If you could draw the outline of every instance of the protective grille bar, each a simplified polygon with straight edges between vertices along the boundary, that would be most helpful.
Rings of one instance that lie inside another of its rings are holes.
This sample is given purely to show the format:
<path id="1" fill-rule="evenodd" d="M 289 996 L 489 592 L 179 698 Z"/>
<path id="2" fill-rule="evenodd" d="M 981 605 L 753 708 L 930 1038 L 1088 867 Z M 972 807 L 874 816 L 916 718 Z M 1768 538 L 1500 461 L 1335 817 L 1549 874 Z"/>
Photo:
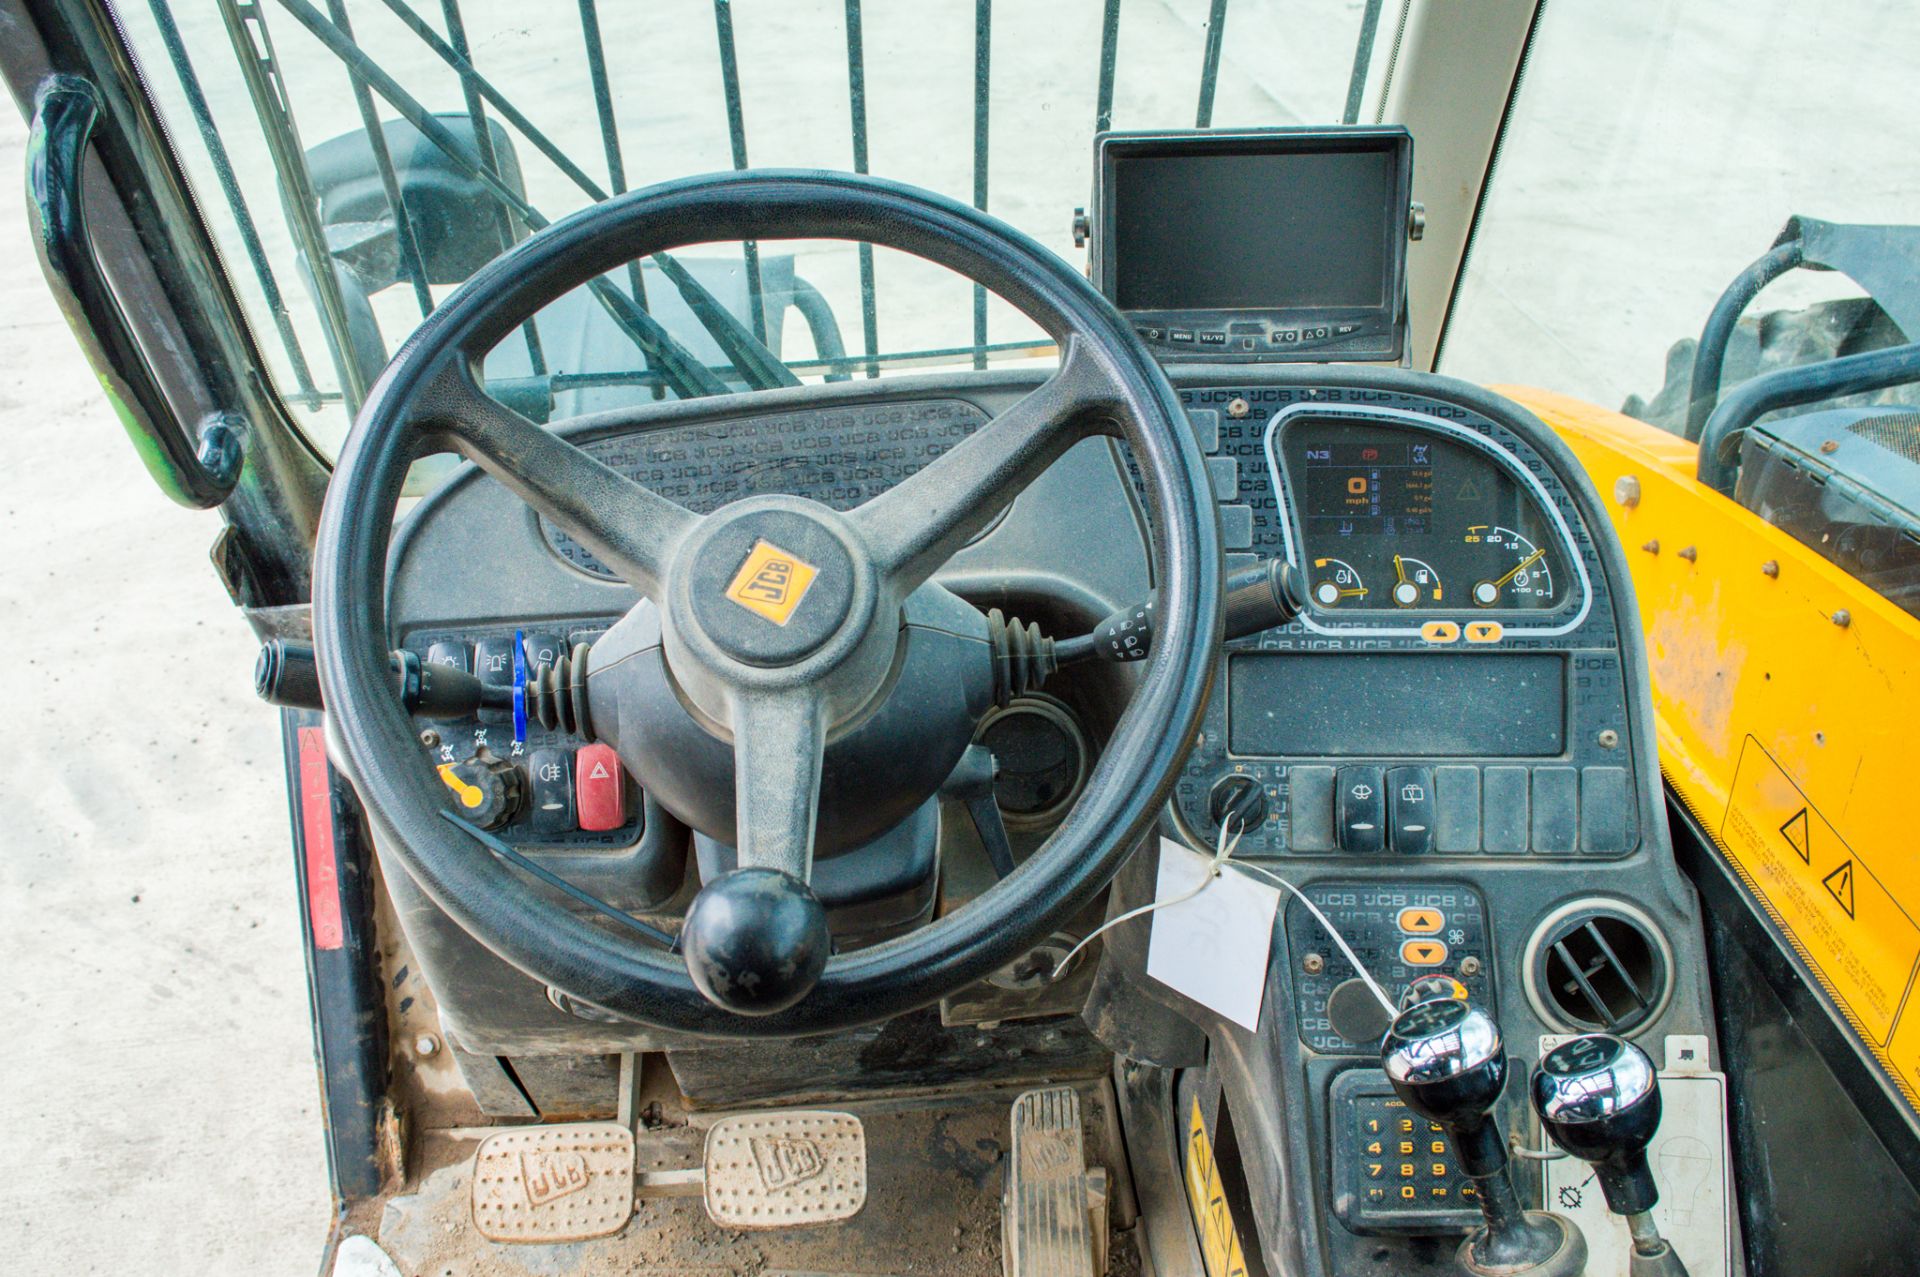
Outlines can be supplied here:
<path id="1" fill-rule="evenodd" d="M 502 202 L 509 220 L 507 240 L 548 222 L 502 180 L 488 119 L 489 107 L 592 200 L 629 189 L 596 0 L 576 0 L 608 178 L 604 189 L 474 66 L 458 0 L 440 0 L 444 38 L 404 0 L 381 3 L 458 76 L 478 155 L 471 155 L 353 39 L 346 0 L 328 0 L 324 17 L 308 0 L 278 2 L 344 64 L 393 219 L 402 266 L 424 315 L 434 307 L 418 238 L 374 104 L 376 94 Z M 148 2 L 298 386 L 308 405 L 343 398 L 356 404 L 362 389 L 354 384 L 344 396 L 317 390 L 289 311 L 167 0 Z M 854 362 L 838 349 L 812 360 L 784 362 L 766 348 L 769 330 L 759 244 L 743 244 L 751 324 L 741 324 L 682 267 L 663 254 L 657 260 L 749 386 L 793 384 L 796 371 L 823 371 L 834 380 L 849 375 Z M 549 377 L 553 385 L 644 384 L 683 395 L 723 393 L 728 387 L 651 319 L 640 264 L 629 263 L 628 293 L 602 280 L 588 286 L 646 358 L 645 372 L 609 374 L 615 381 L 592 381 L 562 372 Z M 304 178 L 304 156 L 280 153 L 297 144 L 257 0 L 219 0 L 230 25 L 254 28 L 263 54 L 249 67 L 242 38 L 234 41 L 283 184 Z M 943 351 L 881 351 L 873 245 L 860 242 L 858 251 L 863 371 L 873 378 L 885 367 L 950 354 L 984 369 L 990 354 L 1033 349 L 1033 342 L 988 343 L 986 289 L 973 287 L 972 344 Z M 972 203 L 985 212 L 990 200 L 993 0 L 975 0 L 973 102 Z M 844 0 L 852 170 L 871 172 L 863 0 Z M 738 49 L 731 0 L 714 0 L 715 28 L 731 158 L 736 170 L 749 167 Z M 1112 129 L 1122 0 L 1103 0 L 1095 111 L 1096 132 Z M 1224 45 L 1229 0 L 1209 0 L 1195 126 L 1211 128 Z M 1350 125 L 1358 119 L 1386 0 L 1364 0 L 1341 119 Z M 315 277 L 323 323 L 344 343 L 346 326 L 333 278 Z M 325 244 L 316 222 L 289 206 L 296 239 L 308 257 Z M 535 378 L 548 376 L 538 333 L 530 319 L 523 327 Z M 814 329 L 831 314 L 812 292 L 795 300 Z M 302 204 L 298 189 L 290 189 L 288 203 Z M 342 380 L 357 380 L 344 366 Z"/>

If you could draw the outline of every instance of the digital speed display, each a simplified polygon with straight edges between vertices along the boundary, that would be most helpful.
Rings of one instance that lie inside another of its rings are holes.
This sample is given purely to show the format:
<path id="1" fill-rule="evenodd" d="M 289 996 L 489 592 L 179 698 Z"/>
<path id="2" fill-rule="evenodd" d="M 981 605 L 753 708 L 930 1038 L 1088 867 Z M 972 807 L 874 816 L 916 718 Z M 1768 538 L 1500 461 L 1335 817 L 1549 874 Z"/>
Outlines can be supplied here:
<path id="1" fill-rule="evenodd" d="M 1302 512 L 1308 520 L 1337 527 L 1348 523 L 1378 525 L 1384 533 L 1424 533 L 1430 529 L 1433 512 L 1433 440 L 1426 438 L 1368 438 L 1354 441 L 1318 441 L 1304 448 L 1299 476 Z"/>
<path id="2" fill-rule="evenodd" d="M 1305 415 L 1287 422 L 1279 446 L 1301 539 L 1300 560 L 1318 611 L 1491 611 L 1552 609 L 1563 601 L 1568 574 L 1563 551 L 1538 503 L 1509 472 L 1478 450 L 1438 434 L 1372 421 Z"/>

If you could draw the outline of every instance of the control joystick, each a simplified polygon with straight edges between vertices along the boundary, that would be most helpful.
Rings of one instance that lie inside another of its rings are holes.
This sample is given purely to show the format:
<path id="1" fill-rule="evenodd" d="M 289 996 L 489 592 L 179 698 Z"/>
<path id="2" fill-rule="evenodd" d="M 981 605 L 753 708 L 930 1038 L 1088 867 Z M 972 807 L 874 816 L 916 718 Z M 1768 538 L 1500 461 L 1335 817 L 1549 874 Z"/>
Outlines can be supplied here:
<path id="1" fill-rule="evenodd" d="M 1643 1049 L 1614 1035 L 1594 1034 L 1573 1038 L 1544 1055 L 1532 1079 L 1531 1098 L 1546 1134 L 1567 1153 L 1592 1165 L 1609 1209 L 1627 1220 L 1634 1245 L 1629 1268 L 1634 1277 L 1685 1277 L 1685 1268 L 1650 1217 L 1659 1195 L 1645 1154 L 1661 1122 L 1662 1107 L 1655 1066 Z"/>
<path id="2" fill-rule="evenodd" d="M 1410 1110 L 1443 1127 L 1463 1171 L 1473 1180 L 1484 1223 L 1463 1242 L 1456 1256 L 1460 1270 L 1475 1277 L 1580 1277 L 1588 1252 L 1582 1235 L 1573 1223 L 1555 1214 L 1523 1210 L 1509 1173 L 1506 1147 L 1492 1113 L 1507 1081 L 1507 1055 L 1498 1025 L 1485 1011 L 1465 1001 L 1443 996 L 1401 1010 L 1382 1042 L 1382 1065 L 1399 1098 Z"/>

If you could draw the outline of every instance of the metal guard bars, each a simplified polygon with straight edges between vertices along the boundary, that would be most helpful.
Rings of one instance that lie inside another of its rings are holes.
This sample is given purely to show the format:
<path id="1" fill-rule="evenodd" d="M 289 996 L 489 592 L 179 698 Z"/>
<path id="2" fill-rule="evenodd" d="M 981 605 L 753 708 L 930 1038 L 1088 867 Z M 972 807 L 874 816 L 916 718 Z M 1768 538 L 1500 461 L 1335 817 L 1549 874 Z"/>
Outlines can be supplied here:
<path id="1" fill-rule="evenodd" d="M 173 500 L 193 508 L 218 507 L 234 489 L 244 465 L 243 439 L 236 418 L 212 413 L 192 432 L 179 421 L 93 253 L 86 220 L 82 183 L 88 145 L 100 113 L 100 97 L 91 83 L 77 77 L 56 74 L 43 82 L 37 94 L 27 150 L 28 214 L 36 252 L 55 299 L 74 332 L 123 425 L 152 476 Z"/>
<path id="2" fill-rule="evenodd" d="M 795 372 L 825 369 L 830 379 L 844 378 L 854 367 L 876 377 L 883 366 L 918 363 L 928 351 L 881 349 L 872 245 L 859 244 L 862 353 L 850 357 L 838 343 L 819 360 L 784 362 L 765 349 L 766 324 L 756 244 L 744 245 L 752 314 L 744 324 L 707 297 L 690 277 L 662 264 L 742 378 L 752 387 L 792 384 Z M 485 115 L 487 106 L 596 202 L 608 194 L 475 67 L 458 0 L 438 0 L 447 35 L 435 31 L 408 0 L 380 0 L 384 7 L 458 77 L 468 116 L 473 120 L 476 155 L 452 154 L 453 162 L 485 185 L 497 177 Z M 300 388 L 310 406 L 344 396 L 314 387 L 303 354 L 172 14 L 173 0 L 148 0 L 186 94 Z M 444 151 L 448 139 L 423 108 L 358 44 L 346 19 L 347 0 L 323 0 L 331 19 L 308 0 L 279 0 L 279 5 L 343 62 L 376 160 L 384 149 L 372 98 L 382 99 Z M 727 387 L 647 318 L 646 290 L 636 266 L 629 268 L 629 295 L 616 298 L 604 284 L 594 291 L 644 355 L 645 371 L 618 379 L 690 396 L 723 392 Z M 576 0 L 610 188 L 617 193 L 628 186 L 596 0 Z M 972 201 L 984 210 L 988 197 L 992 0 L 974 0 Z M 862 0 L 844 0 L 852 171 L 868 172 L 869 152 Z M 736 168 L 747 164 L 747 139 L 731 0 L 713 0 L 729 148 Z M 1231 0 L 1208 0 L 1195 122 L 1210 126 Z M 1122 0 L 1103 0 L 1094 130 L 1112 128 Z M 1342 119 L 1356 122 L 1372 62 L 1384 0 L 1363 0 Z M 991 354 L 1028 347 L 1029 342 L 988 343 L 986 294 L 975 289 L 972 343 L 955 349 L 983 367 Z M 421 282 L 405 206 L 394 207 L 397 237 L 424 314 L 432 306 Z M 496 191 L 517 221 L 532 230 L 545 222 L 522 202 Z M 247 0 L 233 9 L 264 38 L 265 8 Z M 548 371 L 532 323 L 524 327 L 535 376 Z M 795 300 L 818 338 L 817 295 Z M 381 176 L 391 198 L 393 185 L 383 163 Z"/>
<path id="3" fill-rule="evenodd" d="M 1888 388 L 1892 386 L 1920 382 L 1920 344 L 1909 344 L 1835 359 L 1812 365 L 1785 368 L 1748 380 L 1721 400 L 1710 416 L 1700 439 L 1697 467 L 1697 481 L 1724 494 L 1733 495 L 1738 474 L 1735 446 L 1738 437 L 1764 414 L 1781 408 L 1818 402 L 1833 397 Z"/>

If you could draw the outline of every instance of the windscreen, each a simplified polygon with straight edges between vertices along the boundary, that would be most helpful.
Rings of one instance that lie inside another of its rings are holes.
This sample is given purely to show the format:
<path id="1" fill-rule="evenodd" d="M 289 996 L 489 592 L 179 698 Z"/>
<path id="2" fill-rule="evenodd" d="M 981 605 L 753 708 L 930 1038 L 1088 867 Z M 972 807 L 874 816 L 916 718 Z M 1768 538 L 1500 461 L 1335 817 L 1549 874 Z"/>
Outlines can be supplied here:
<path id="1" fill-rule="evenodd" d="M 303 0 L 232 6 L 196 0 L 110 0 L 251 318 L 265 366 L 318 451 L 331 457 L 387 360 L 478 266 L 546 224 L 626 189 L 733 168 L 786 167 L 862 172 L 927 188 L 989 212 L 1080 266 L 1067 214 L 1093 187 L 1094 138 L 1100 131 L 1325 126 L 1374 118 L 1393 26 L 1386 9 L 1338 0 L 1303 5 L 1240 1 L 1209 23 L 1207 5 L 987 4 L 966 0 L 864 5 L 837 0 L 749 0 L 531 6 L 524 0 Z M 1054 357 L 1051 337 L 1011 305 L 925 259 L 853 242 L 769 239 L 693 245 L 613 271 L 516 328 L 483 362 L 488 391 L 540 422 L 675 398 Z"/>
<path id="2" fill-rule="evenodd" d="M 1117 303 L 1123 310 L 1189 310 L 1376 307 L 1387 303 L 1389 218 L 1394 207 L 1394 158 L 1389 150 L 1276 154 L 1203 154 L 1120 157 L 1113 166 Z"/>

